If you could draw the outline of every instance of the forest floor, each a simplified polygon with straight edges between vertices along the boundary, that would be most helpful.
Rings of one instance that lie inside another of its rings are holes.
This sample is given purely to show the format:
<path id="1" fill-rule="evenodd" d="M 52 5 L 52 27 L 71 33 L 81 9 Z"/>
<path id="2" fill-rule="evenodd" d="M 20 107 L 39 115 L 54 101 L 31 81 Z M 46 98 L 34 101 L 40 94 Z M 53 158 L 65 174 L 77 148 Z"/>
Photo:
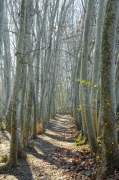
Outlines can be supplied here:
<path id="1" fill-rule="evenodd" d="M 70 116 L 66 115 L 62 115 L 50 120 L 49 126 L 46 131 L 43 135 L 38 135 L 37 138 L 34 142 L 34 147 L 26 150 L 27 158 L 23 159 L 18 162 L 18 166 L 16 168 L 12 168 L 6 171 L 0 171 L 0 180 L 82 180 L 99 180 L 96 178 L 97 172 L 101 162 L 99 157 L 95 158 L 91 156 L 88 145 L 78 146 L 75 145 L 74 134 L 75 129 L 72 120 Z M 0 155 L 9 154 L 9 145 L 10 137 L 8 133 L 5 131 L 1 132 Z M 104 180 L 119 180 L 119 168 L 116 171 Z"/>

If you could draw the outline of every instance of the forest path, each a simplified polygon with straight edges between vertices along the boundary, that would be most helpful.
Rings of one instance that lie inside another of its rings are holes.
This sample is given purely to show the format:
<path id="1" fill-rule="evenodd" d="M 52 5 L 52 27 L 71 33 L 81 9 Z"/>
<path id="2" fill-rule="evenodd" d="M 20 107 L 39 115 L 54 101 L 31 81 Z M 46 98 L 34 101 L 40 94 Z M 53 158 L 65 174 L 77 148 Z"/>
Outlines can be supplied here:
<path id="1" fill-rule="evenodd" d="M 47 131 L 42 135 L 38 135 L 34 143 L 34 147 L 26 149 L 27 158 L 23 159 L 18 162 L 18 166 L 16 168 L 12 168 L 5 171 L 0 171 L 0 180 L 100 180 L 96 176 L 99 167 L 101 162 L 99 158 L 95 158 L 91 156 L 88 145 L 86 143 L 85 145 L 76 147 L 74 141 L 73 135 L 75 130 L 72 119 L 69 115 L 58 115 L 55 119 L 51 119 L 49 123 L 49 127 L 45 130 Z M 9 146 L 10 136 L 6 131 L 2 133 L 1 132 L 0 137 L 2 135 L 0 146 L 0 154 L 3 155 L 9 153 Z M 104 180 L 119 180 L 119 172 L 117 169 L 115 174 L 115 172 Z"/>
<path id="2" fill-rule="evenodd" d="M 44 155 L 57 148 L 74 148 L 74 139 L 72 137 L 73 132 L 72 131 L 72 121 L 70 116 L 66 115 L 60 115 L 56 117 L 54 118 L 56 119 L 51 119 L 49 123 L 48 127 L 43 135 L 39 135 L 35 142 L 35 146 L 39 153 L 44 154 Z"/>
<path id="3" fill-rule="evenodd" d="M 67 153 L 69 149 L 74 149 L 75 145 L 74 144 L 73 134 L 72 121 L 71 117 L 68 115 L 60 115 L 56 117 L 54 118 L 56 119 L 50 119 L 50 121 L 48 127 L 43 135 L 38 135 L 36 140 L 34 141 L 35 145 L 34 148 L 27 151 L 27 163 L 32 164 L 30 167 L 32 174 L 32 178 L 28 180 L 34 179 L 35 180 L 71 180 L 75 178 L 70 177 L 69 170 L 65 169 L 64 171 L 63 166 L 64 162 L 67 158 Z"/>
<path id="4" fill-rule="evenodd" d="M 21 160 L 18 167 L 16 168 L 11 169 L 6 172 L 0 172 L 4 174 L 0 175 L 0 180 L 4 179 L 8 179 L 31 180 L 70 180 L 74 179 L 69 172 L 70 171 L 66 168 L 64 169 L 63 165 L 65 165 L 65 161 L 67 160 L 67 156 L 71 148 L 72 151 L 75 148 L 73 136 L 72 120 L 70 116 L 68 115 L 60 115 L 56 117 L 54 118 L 56 119 L 50 119 L 49 125 L 44 134 L 42 135 L 38 135 L 35 141 L 34 142 L 34 148 L 31 148 L 27 149 L 27 158 L 25 162 L 25 160 Z M 6 150 L 8 153 L 9 149 L 9 139 L 8 135 L 4 134 L 6 137 L 3 138 L 4 140 L 5 145 L 4 145 L 0 147 L 1 151 L 2 154 L 4 151 L 5 146 L 7 147 Z"/>

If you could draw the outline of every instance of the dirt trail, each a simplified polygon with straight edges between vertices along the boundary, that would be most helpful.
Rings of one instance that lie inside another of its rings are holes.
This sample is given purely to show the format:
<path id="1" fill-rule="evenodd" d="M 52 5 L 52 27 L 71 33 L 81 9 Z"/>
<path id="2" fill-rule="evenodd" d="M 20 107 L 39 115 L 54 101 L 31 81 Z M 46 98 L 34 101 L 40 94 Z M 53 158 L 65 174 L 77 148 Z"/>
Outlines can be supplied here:
<path id="1" fill-rule="evenodd" d="M 92 157 L 87 144 L 82 146 L 76 147 L 74 143 L 73 133 L 74 127 L 73 129 L 73 124 L 70 116 L 66 115 L 61 115 L 63 116 L 58 116 L 54 119 L 50 119 L 49 126 L 46 131 L 43 135 L 38 135 L 36 140 L 34 142 L 34 147 L 26 149 L 27 159 L 23 159 L 18 162 L 18 166 L 16 168 L 12 168 L 6 171 L 0 171 L 0 180 L 100 180 L 97 178 L 98 168 L 101 164 L 101 159 L 97 157 L 97 158 Z M 9 153 L 9 144 L 10 138 L 8 132 L 3 132 L 3 134 L 0 134 L 0 138 L 2 141 L 0 144 L 0 153 L 1 155 Z M 105 178 L 105 180 L 119 180 L 119 167 L 110 176 Z"/>
<path id="2" fill-rule="evenodd" d="M 48 127 L 43 135 L 38 135 L 36 140 L 34 142 L 34 148 L 31 148 L 27 150 L 27 158 L 25 162 L 25 160 L 21 160 L 18 167 L 16 168 L 11 169 L 6 172 L 2 172 L 5 174 L 0 175 L 0 180 L 4 179 L 8 179 L 31 180 L 66 180 L 75 179 L 69 176 L 71 175 L 69 174 L 67 169 L 63 169 L 61 164 L 59 161 L 60 156 L 62 150 L 62 156 L 67 153 L 68 149 L 73 149 L 74 147 L 74 141 L 72 137 L 72 129 L 71 127 L 72 125 L 70 116 L 66 115 L 62 115 L 64 116 L 58 116 L 54 119 L 51 119 Z M 60 154 L 59 157 L 55 156 L 55 152 Z"/>

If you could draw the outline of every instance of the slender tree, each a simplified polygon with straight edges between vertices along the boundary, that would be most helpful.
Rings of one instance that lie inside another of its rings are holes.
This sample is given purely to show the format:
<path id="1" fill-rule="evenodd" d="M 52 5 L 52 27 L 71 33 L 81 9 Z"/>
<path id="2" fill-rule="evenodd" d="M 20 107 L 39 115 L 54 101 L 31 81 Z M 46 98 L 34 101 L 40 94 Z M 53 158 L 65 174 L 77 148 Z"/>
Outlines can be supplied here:
<path id="1" fill-rule="evenodd" d="M 0 56 L 1 54 L 2 41 L 3 35 L 3 22 L 4 8 L 4 0 L 0 0 Z"/>
<path id="2" fill-rule="evenodd" d="M 113 168 L 117 165 L 118 161 L 118 149 L 117 132 L 116 111 L 116 107 L 115 86 L 115 53 L 116 33 L 117 23 L 118 19 L 118 15 L 119 1 L 117 0 L 108 0 L 107 2 L 105 15 L 103 28 L 102 47 L 102 63 L 101 82 L 101 86 L 102 116 L 103 125 L 102 144 L 102 154 L 103 164 L 102 171 L 104 174 L 108 174 L 112 172 Z"/>
<path id="3" fill-rule="evenodd" d="M 24 18 L 25 12 L 24 14 L 25 6 L 25 0 L 22 0 L 21 5 L 21 11 L 20 24 L 19 37 L 18 42 L 16 55 L 17 59 L 16 66 L 16 73 L 13 90 L 13 94 L 12 94 L 10 102 L 8 111 L 6 115 L 7 118 L 11 125 L 10 133 L 11 135 L 10 149 L 9 158 L 7 162 L 4 166 L 3 168 L 15 166 L 17 166 L 17 158 L 18 156 L 22 156 L 23 158 L 24 152 L 23 154 L 22 146 L 21 146 L 19 137 L 18 132 L 17 126 L 18 126 L 17 112 L 19 103 L 19 93 L 21 82 L 21 75 L 22 65 L 23 53 L 23 49 L 24 31 Z"/>
<path id="4" fill-rule="evenodd" d="M 95 129 L 96 135 L 97 133 L 97 126 L 98 128 L 97 122 L 98 124 L 97 119 L 98 119 L 97 114 L 98 111 L 97 110 L 98 95 L 99 83 L 99 75 L 101 63 L 101 52 L 102 36 L 102 27 L 104 19 L 104 12 L 105 2 L 104 0 L 100 0 L 99 3 L 98 7 L 98 11 L 96 27 L 95 44 L 94 61 L 93 71 L 92 78 L 91 95 L 93 107 L 93 118 Z"/>
<path id="5" fill-rule="evenodd" d="M 94 1 L 95 0 L 89 0 L 88 4 L 87 11 L 85 19 L 85 25 L 84 27 L 83 42 L 82 57 L 81 62 L 82 60 L 81 69 L 81 78 L 82 85 L 81 85 L 84 101 L 83 105 L 82 103 L 82 108 L 84 108 L 84 112 L 86 117 L 86 123 L 88 135 L 91 151 L 96 153 L 97 149 L 96 135 L 95 134 L 93 121 L 92 114 L 91 96 L 90 90 L 88 84 L 88 82 L 90 82 L 89 78 L 88 69 L 88 49 L 90 34 L 90 28 L 91 22 L 92 12 Z"/>

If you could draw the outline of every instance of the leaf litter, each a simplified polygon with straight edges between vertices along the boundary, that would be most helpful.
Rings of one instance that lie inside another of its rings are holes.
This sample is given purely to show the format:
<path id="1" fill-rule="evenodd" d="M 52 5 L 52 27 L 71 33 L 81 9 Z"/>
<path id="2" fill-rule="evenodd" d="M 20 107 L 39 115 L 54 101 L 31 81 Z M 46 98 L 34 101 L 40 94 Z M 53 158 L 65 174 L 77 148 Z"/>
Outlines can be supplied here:
<path id="1" fill-rule="evenodd" d="M 87 144 L 80 146 L 75 146 L 75 142 L 73 134 L 74 130 L 72 127 L 72 121 L 70 116 L 63 115 L 65 116 L 59 116 L 54 119 L 51 119 L 49 126 L 46 131 L 44 135 L 38 135 L 36 140 L 34 142 L 34 147 L 27 149 L 26 153 L 27 153 L 27 160 L 20 160 L 16 168 L 9 169 L 6 171 L 0 171 L 0 180 L 5 180 L 3 179 L 10 180 L 14 179 L 23 180 L 98 180 L 97 175 L 99 171 L 101 164 L 101 160 L 99 156 L 93 157 L 90 152 L 89 148 Z M 4 140 L 4 133 L 3 135 L 3 140 L 0 146 L 0 153 L 4 154 L 8 154 L 9 150 L 9 141 L 10 137 Z M 114 172 L 114 173 L 109 176 L 104 179 L 106 180 L 119 180 L 119 167 L 117 167 Z M 5 133 L 9 136 L 7 132 Z"/>

